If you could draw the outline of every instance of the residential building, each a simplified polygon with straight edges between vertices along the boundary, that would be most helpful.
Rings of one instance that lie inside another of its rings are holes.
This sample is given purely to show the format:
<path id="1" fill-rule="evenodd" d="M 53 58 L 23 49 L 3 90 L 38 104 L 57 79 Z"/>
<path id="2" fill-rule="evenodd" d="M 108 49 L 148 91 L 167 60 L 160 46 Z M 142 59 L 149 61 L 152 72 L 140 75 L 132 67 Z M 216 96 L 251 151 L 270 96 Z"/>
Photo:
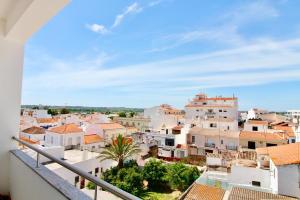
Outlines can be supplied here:
<path id="1" fill-rule="evenodd" d="M 274 146 L 287 144 L 288 143 L 288 139 L 282 134 L 274 132 L 259 132 L 245 131 L 241 131 L 239 141 L 241 148 L 248 149 L 255 149 L 261 147 Z"/>
<path id="2" fill-rule="evenodd" d="M 104 140 L 106 142 L 110 142 L 113 137 L 114 139 L 117 135 L 122 134 L 120 135 L 126 136 L 127 135 L 125 127 L 117 123 L 112 122 L 110 123 L 102 123 L 92 124 L 88 125 L 86 129 L 86 133 L 87 135 L 92 134 L 97 134 L 101 136 Z"/>
<path id="3" fill-rule="evenodd" d="M 300 197 L 300 189 L 299 185 L 300 175 L 300 143 L 294 143 L 280 146 L 263 148 L 259 148 L 256 150 L 259 157 L 261 157 L 267 162 L 266 164 L 267 166 L 269 162 L 269 170 L 271 174 L 270 179 L 271 188 L 273 193 L 295 197 L 299 199 Z"/>
<path id="4" fill-rule="evenodd" d="M 181 110 L 174 108 L 171 106 L 167 104 L 162 104 L 162 105 L 150 108 L 145 109 L 144 112 L 144 118 L 146 118 L 150 119 L 149 128 L 150 130 L 157 131 L 167 134 L 170 132 L 173 127 L 179 125 L 182 121 L 184 116 Z"/>
<path id="5" fill-rule="evenodd" d="M 45 132 L 46 132 L 44 128 L 33 126 L 31 127 L 26 129 L 20 132 L 20 139 L 26 139 L 36 142 L 40 144 L 43 144 L 45 140 Z"/>
<path id="6" fill-rule="evenodd" d="M 142 116 L 128 117 L 121 117 L 117 116 L 119 117 L 114 117 L 113 120 L 118 123 L 126 127 L 133 127 L 137 128 L 138 131 L 143 132 L 147 130 L 149 130 L 150 118 L 146 118 Z"/>
<path id="7" fill-rule="evenodd" d="M 261 116 L 265 114 L 270 113 L 266 110 L 257 108 L 253 108 L 249 110 L 247 116 L 247 120 L 254 119 L 261 119 Z"/>
<path id="8" fill-rule="evenodd" d="M 103 138 L 96 134 L 91 134 L 93 135 L 84 135 L 83 139 L 83 143 L 82 144 L 81 149 L 90 151 L 94 152 L 95 150 L 96 152 L 100 150 L 100 148 L 104 147 L 105 146 Z"/>
<path id="9" fill-rule="evenodd" d="M 293 123 L 300 124 L 300 110 L 295 109 L 293 110 L 288 110 L 286 114 L 292 121 Z"/>
<path id="10" fill-rule="evenodd" d="M 245 149 L 255 149 L 259 147 L 263 147 L 281 145 L 286 144 L 288 143 L 288 139 L 287 135 L 282 132 L 283 131 L 269 129 L 269 125 L 267 121 L 259 120 L 248 120 L 244 125 L 244 129 L 240 132 L 239 141 L 240 146 Z"/>
<path id="11" fill-rule="evenodd" d="M 47 110 L 39 109 L 24 109 L 23 112 L 23 116 L 28 116 L 36 118 L 50 118 L 52 117 L 50 114 L 49 115 Z"/>
<path id="12" fill-rule="evenodd" d="M 60 125 L 60 123 L 59 118 L 40 118 L 36 119 L 37 126 L 42 127 L 46 129 Z"/>
<path id="13" fill-rule="evenodd" d="M 66 148 L 64 149 L 69 149 L 78 148 L 82 145 L 83 141 L 84 133 L 82 129 L 77 125 L 73 124 L 66 124 L 64 125 L 52 128 L 48 130 L 46 130 L 46 137 L 45 144 L 48 146 L 62 146 Z"/>
<path id="14" fill-rule="evenodd" d="M 215 130 L 211 128 L 203 128 L 196 126 L 192 128 L 191 128 L 188 134 L 188 138 L 189 152 L 192 155 L 204 155 L 207 153 L 217 153 L 221 150 L 229 151 L 230 150 L 236 151 L 238 150 L 239 142 L 239 131 L 223 130 L 218 130 L 220 129 Z"/>
<path id="15" fill-rule="evenodd" d="M 235 97 L 221 97 L 223 96 L 215 97 L 208 97 L 204 94 L 197 94 L 185 107 L 185 122 L 191 124 L 200 125 L 200 128 L 203 122 L 212 120 L 216 121 L 225 119 L 233 122 L 231 123 L 236 123 L 232 130 L 237 130 L 238 112 L 238 99 Z"/>

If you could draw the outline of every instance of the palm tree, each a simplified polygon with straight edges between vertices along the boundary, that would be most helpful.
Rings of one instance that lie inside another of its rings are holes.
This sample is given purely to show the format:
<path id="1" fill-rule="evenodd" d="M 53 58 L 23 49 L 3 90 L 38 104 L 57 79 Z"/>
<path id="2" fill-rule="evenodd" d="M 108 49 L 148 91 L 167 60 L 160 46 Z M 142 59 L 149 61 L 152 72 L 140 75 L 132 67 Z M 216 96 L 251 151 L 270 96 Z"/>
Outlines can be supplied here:
<path id="1" fill-rule="evenodd" d="M 135 154 L 139 153 L 141 151 L 138 146 L 138 145 L 133 143 L 132 141 L 127 138 L 126 138 L 119 134 L 116 138 L 112 138 L 112 140 L 110 146 L 106 147 L 105 148 L 100 154 L 99 158 L 102 158 L 101 161 L 110 159 L 118 162 L 118 167 L 119 169 L 123 167 L 124 161 L 129 158 Z"/>

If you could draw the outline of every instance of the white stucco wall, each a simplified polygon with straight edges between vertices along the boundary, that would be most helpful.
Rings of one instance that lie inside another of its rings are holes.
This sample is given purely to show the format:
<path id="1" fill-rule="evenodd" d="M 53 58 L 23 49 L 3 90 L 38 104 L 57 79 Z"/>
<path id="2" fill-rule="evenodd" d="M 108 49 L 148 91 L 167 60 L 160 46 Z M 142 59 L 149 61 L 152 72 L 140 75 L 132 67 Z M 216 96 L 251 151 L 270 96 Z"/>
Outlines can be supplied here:
<path id="1" fill-rule="evenodd" d="M 9 175 L 8 171 L 9 167 L 9 155 L 8 151 L 11 149 L 16 148 L 16 144 L 11 139 L 12 136 L 18 136 L 20 111 L 21 95 L 22 76 L 23 56 L 23 44 L 18 43 L 14 41 L 4 39 L 1 28 L 1 19 L 0 21 L 0 95 L 1 93 L 0 102 L 0 133 L 1 137 L 0 144 L 0 159 L 1 163 L 0 172 L 0 193 L 5 194 L 9 193 L 9 185 L 8 183 Z"/>
<path id="2" fill-rule="evenodd" d="M 39 199 L 48 200 L 66 200 L 67 198 L 65 197 L 55 189 L 48 183 L 37 174 L 34 172 L 21 161 L 17 158 L 15 156 L 11 156 L 10 163 L 10 183 L 13 187 L 10 188 L 10 195 L 13 200 L 41 200 Z"/>
<path id="3" fill-rule="evenodd" d="M 239 184 L 248 186 L 252 186 L 252 182 L 253 181 L 257 181 L 261 183 L 261 188 L 267 189 L 271 190 L 270 177 L 271 175 L 269 170 L 265 170 L 263 169 L 250 167 L 238 166 L 232 166 L 230 175 L 229 176 L 229 181 L 234 184 Z M 253 186 L 253 187 L 257 187 L 255 186 Z"/>
<path id="4" fill-rule="evenodd" d="M 286 165 L 282 166 L 277 166 L 278 182 L 278 194 L 290 196 L 300 199 L 300 190 L 299 186 L 300 176 L 300 165 Z"/>

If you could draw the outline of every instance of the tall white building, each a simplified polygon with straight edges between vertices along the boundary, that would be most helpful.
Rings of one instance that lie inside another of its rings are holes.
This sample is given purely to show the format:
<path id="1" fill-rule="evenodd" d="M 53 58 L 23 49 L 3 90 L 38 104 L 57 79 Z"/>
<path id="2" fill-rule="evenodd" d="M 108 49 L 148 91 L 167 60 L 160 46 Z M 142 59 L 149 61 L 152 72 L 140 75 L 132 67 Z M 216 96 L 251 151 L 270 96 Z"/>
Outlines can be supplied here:
<path id="1" fill-rule="evenodd" d="M 190 123 L 193 128 L 190 131 L 188 135 L 188 142 L 191 154 L 197 154 L 202 155 L 208 152 L 215 152 L 214 150 L 218 149 L 231 150 L 237 150 L 239 143 L 238 115 L 238 101 L 236 97 L 208 97 L 204 94 L 197 94 L 193 100 L 188 103 L 185 107 L 185 122 Z"/>
<path id="2" fill-rule="evenodd" d="M 183 115 L 181 110 L 173 108 L 173 107 L 167 104 L 161 104 L 163 105 L 152 107 L 153 108 L 148 108 L 144 110 L 144 117 L 149 118 L 150 118 L 149 128 L 153 130 L 154 131 L 158 131 L 162 133 L 166 133 L 167 134 L 171 132 L 172 128 L 176 126 L 181 123 L 183 119 Z"/>
<path id="3" fill-rule="evenodd" d="M 223 121 L 226 121 L 225 128 L 223 123 L 222 127 L 229 130 L 238 130 L 238 99 L 235 97 L 208 97 L 204 94 L 197 94 L 185 107 L 185 115 L 186 123 L 190 123 L 205 128 L 207 125 L 211 128 L 219 127 Z"/>

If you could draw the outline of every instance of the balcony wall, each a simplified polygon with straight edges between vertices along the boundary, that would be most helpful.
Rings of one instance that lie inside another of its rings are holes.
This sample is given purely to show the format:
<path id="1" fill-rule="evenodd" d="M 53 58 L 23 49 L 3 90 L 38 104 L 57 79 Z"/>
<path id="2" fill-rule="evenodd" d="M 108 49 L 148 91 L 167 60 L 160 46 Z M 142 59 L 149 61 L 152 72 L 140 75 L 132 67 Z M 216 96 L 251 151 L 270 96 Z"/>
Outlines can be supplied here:
<path id="1" fill-rule="evenodd" d="M 48 200 L 65 200 L 69 199 L 80 200 L 90 200 L 90 197 L 89 197 L 54 173 L 42 165 L 38 168 L 36 168 L 36 161 L 32 158 L 23 152 L 19 150 L 13 150 L 10 154 L 10 195 L 13 200 L 41 200 L 39 199 Z"/>

